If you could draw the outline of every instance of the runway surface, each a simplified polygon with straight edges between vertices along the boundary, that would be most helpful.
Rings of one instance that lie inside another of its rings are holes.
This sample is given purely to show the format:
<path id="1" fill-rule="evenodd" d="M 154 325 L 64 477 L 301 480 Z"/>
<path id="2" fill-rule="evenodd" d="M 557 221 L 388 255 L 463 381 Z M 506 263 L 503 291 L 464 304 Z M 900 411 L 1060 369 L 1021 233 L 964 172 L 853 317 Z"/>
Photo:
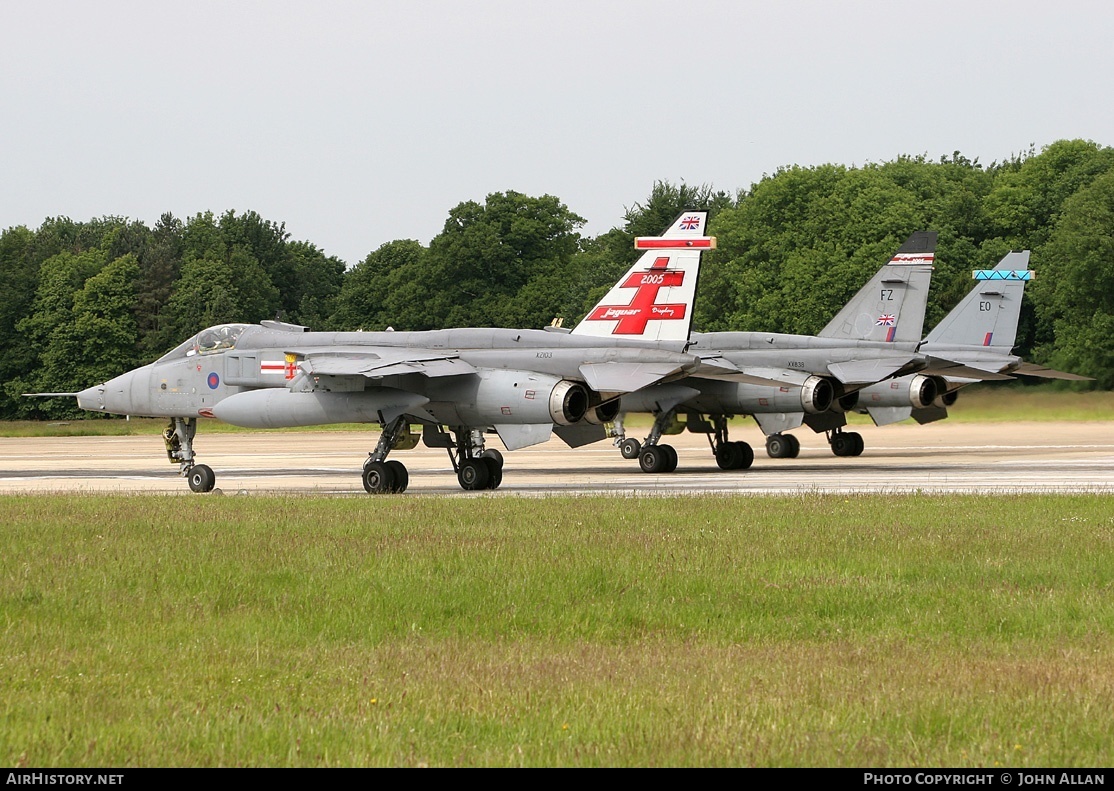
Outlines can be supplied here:
<path id="1" fill-rule="evenodd" d="M 752 424 L 732 431 L 732 439 L 748 441 L 755 449 L 755 463 L 747 470 L 721 471 L 715 463 L 704 435 L 685 434 L 663 438 L 679 451 L 679 469 L 668 474 L 643 474 L 636 460 L 625 460 L 608 441 L 572 450 L 558 440 L 505 454 L 504 479 L 498 491 L 462 492 L 445 450 L 422 447 L 390 454 L 408 467 L 411 484 L 402 497 L 433 494 L 461 497 L 530 496 L 569 494 L 649 495 L 653 494 L 854 492 L 909 493 L 1114 492 L 1114 422 L 1043 422 L 972 424 L 942 422 L 928 425 L 857 426 L 867 445 L 863 456 L 848 459 L 833 456 L 823 435 L 797 430 L 802 450 L 797 459 L 771 459 L 766 455 L 763 436 Z M 206 434 L 203 423 L 194 444 L 199 461 L 215 469 L 218 493 L 243 495 L 283 493 L 365 496 L 360 478 L 361 465 L 378 438 L 378 431 L 356 432 L 315 431 Z M 176 467 L 168 462 L 159 435 L 124 437 L 0 438 L 0 493 L 37 492 L 160 492 L 192 495 Z M 494 435 L 488 446 L 503 449 Z"/>

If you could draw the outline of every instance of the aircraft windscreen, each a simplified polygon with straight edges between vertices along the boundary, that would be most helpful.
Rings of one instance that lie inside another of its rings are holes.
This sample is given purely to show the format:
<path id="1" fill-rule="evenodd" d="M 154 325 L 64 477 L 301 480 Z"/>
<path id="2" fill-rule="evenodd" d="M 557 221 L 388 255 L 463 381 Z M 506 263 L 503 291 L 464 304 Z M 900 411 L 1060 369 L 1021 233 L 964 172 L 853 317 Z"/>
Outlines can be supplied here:
<path id="1" fill-rule="evenodd" d="M 197 354 L 205 355 L 229 350 L 235 348 L 236 343 L 244 331 L 251 325 L 243 324 L 224 324 L 205 329 L 198 334 L 161 357 L 159 361 L 191 356 Z"/>

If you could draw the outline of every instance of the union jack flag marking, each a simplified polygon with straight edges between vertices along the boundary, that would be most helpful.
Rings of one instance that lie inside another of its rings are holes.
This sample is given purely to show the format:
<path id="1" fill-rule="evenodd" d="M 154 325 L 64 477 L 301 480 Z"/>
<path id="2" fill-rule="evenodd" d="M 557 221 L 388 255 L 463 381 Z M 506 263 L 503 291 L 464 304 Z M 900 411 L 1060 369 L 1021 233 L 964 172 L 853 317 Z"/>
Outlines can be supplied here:
<path id="1" fill-rule="evenodd" d="M 685 217 L 680 224 L 680 228 L 684 230 L 693 230 L 699 227 L 699 217 Z"/>
<path id="2" fill-rule="evenodd" d="M 896 317 L 892 314 L 882 314 L 876 321 L 876 326 L 884 326 L 891 327 L 896 325 Z"/>

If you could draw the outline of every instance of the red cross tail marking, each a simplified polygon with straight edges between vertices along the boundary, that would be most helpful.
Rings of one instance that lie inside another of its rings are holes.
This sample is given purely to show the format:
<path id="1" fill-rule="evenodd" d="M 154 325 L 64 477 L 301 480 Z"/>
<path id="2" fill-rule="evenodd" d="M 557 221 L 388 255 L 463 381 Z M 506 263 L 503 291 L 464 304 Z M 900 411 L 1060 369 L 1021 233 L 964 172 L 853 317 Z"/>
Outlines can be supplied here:
<path id="1" fill-rule="evenodd" d="M 679 320 L 686 317 L 687 305 L 682 303 L 656 304 L 658 293 L 662 288 L 681 286 L 685 272 L 678 270 L 667 270 L 669 257 L 659 257 L 647 271 L 632 273 L 620 286 L 624 288 L 635 288 L 636 292 L 628 305 L 600 305 L 588 316 L 588 320 L 603 321 L 618 321 L 611 334 L 624 334 L 643 335 L 650 320 Z"/>

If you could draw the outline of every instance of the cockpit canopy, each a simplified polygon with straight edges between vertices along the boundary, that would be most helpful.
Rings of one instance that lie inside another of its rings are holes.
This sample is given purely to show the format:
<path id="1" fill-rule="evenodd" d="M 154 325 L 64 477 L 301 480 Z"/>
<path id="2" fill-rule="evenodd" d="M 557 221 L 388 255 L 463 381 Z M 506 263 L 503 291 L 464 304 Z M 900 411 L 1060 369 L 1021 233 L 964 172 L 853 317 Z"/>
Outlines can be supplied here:
<path id="1" fill-rule="evenodd" d="M 252 325 L 236 323 L 234 324 L 222 324 L 207 328 L 161 357 L 159 361 L 181 358 L 197 355 L 206 355 L 233 349 L 243 332 Z"/>

